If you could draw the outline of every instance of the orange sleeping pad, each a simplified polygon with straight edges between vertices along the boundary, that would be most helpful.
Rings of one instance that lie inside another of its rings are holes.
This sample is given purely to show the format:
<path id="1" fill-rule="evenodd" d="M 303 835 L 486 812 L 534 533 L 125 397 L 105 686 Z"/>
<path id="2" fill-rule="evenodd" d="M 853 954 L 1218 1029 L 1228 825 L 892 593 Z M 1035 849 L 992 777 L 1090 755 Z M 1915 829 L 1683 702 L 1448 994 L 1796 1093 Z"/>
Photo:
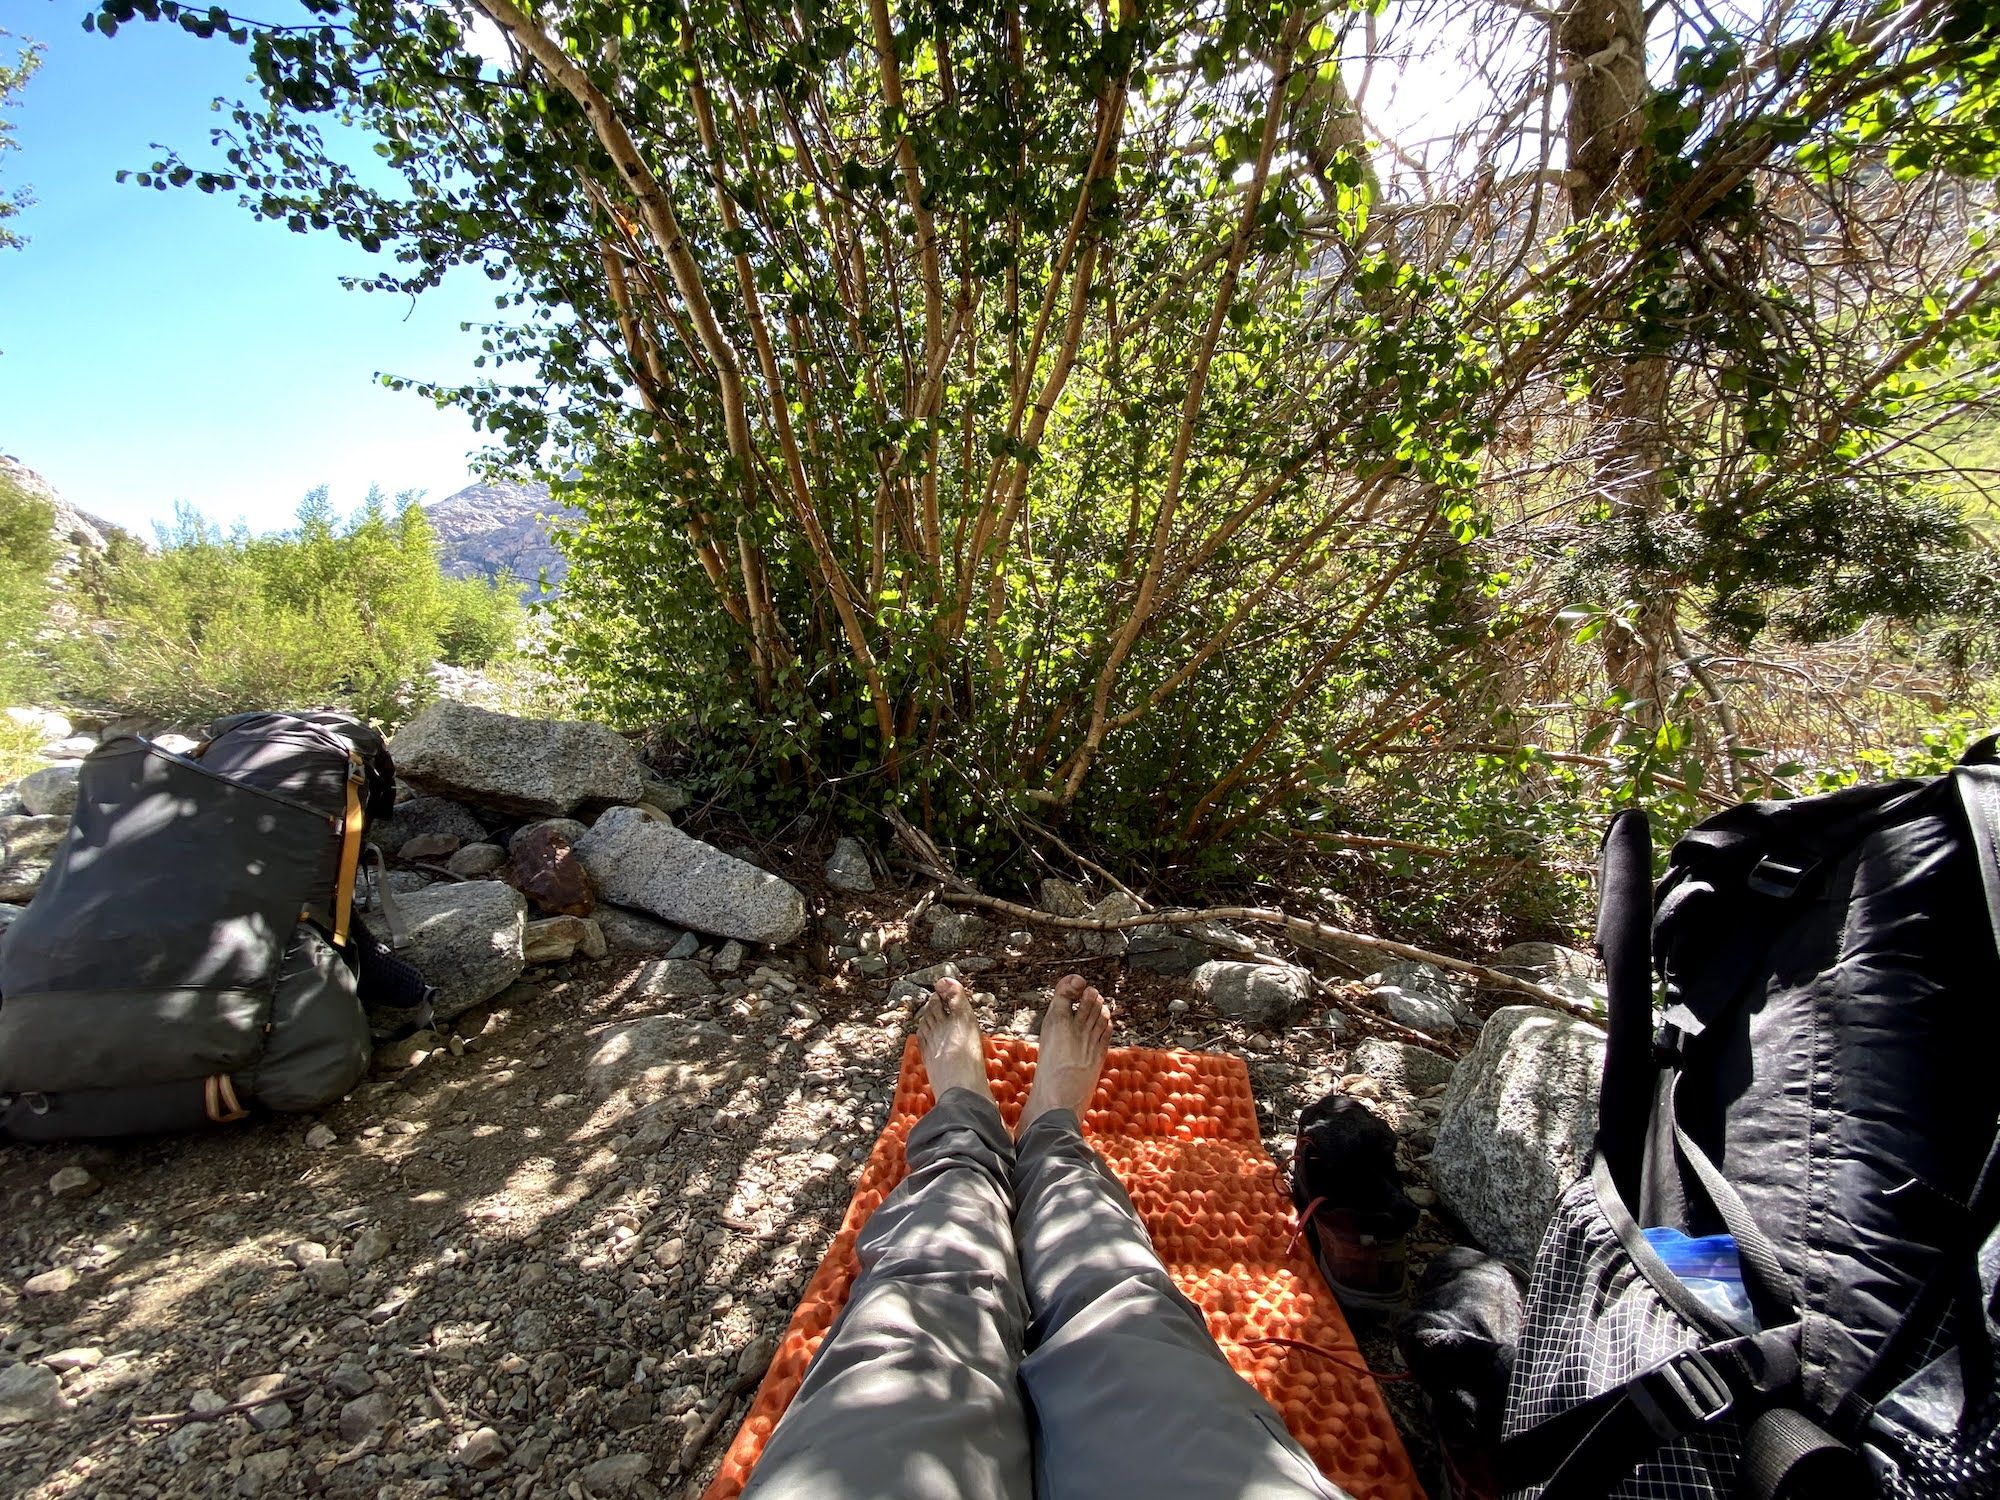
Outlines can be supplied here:
<path id="1" fill-rule="evenodd" d="M 1303 1239 L 1288 1249 L 1296 1224 L 1285 1183 L 1262 1147 L 1247 1070 L 1240 1058 L 1205 1053 L 1113 1048 L 1083 1124 L 1086 1136 L 1125 1185 L 1174 1281 L 1205 1314 L 1210 1331 L 1231 1363 L 1274 1407 L 1323 1472 L 1357 1500 L 1420 1500 L 1422 1490 L 1377 1386 Z M 706 1493 L 706 1500 L 733 1500 L 743 1489 L 774 1427 L 798 1388 L 820 1341 L 842 1309 L 858 1270 L 854 1246 L 861 1226 L 906 1173 L 904 1142 L 933 1100 L 913 1037 L 906 1046 L 890 1118 L 860 1178 L 843 1223 L 801 1300 L 747 1416 Z M 1011 1129 L 1026 1098 L 1037 1050 L 1033 1042 L 988 1038 L 988 1073 L 1003 1117 Z M 1251 1340 L 1294 1339 L 1317 1350 Z"/>

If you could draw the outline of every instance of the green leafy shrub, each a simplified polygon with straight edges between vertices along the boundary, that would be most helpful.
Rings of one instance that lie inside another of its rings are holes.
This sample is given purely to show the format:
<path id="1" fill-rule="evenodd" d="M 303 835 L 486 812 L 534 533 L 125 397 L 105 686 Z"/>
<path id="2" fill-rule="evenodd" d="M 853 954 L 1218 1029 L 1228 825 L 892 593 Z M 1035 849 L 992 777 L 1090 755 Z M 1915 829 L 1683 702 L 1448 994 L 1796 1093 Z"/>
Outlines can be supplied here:
<path id="1" fill-rule="evenodd" d="M 125 549 L 105 560 L 89 584 L 96 623 L 69 647 L 65 665 L 71 695 L 186 722 L 253 707 L 297 707 L 337 703 L 384 723 L 398 722 L 429 696 L 428 668 L 436 661 L 482 666 L 510 648 L 521 621 L 517 587 L 447 579 L 440 573 L 430 524 L 408 500 L 392 512 L 379 493 L 343 521 L 320 488 L 303 502 L 296 529 L 274 537 L 224 531 L 188 508 L 160 533 L 156 550 Z"/>
<path id="2" fill-rule="evenodd" d="M 52 506 L 0 476 L 0 698 L 11 704 L 40 696 L 48 689 L 44 640 L 50 599 L 49 572 L 56 559 Z"/>

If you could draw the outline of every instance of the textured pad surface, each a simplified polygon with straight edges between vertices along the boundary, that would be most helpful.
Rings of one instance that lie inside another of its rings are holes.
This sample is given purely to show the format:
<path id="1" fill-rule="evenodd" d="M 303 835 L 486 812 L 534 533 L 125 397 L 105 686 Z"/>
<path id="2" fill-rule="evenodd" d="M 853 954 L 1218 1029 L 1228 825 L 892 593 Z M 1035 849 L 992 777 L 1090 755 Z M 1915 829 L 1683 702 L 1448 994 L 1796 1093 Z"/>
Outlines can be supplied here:
<path id="1" fill-rule="evenodd" d="M 1414 1500 L 1422 1494 L 1396 1429 L 1334 1298 L 1318 1274 L 1303 1240 L 1287 1251 L 1295 1225 L 1287 1188 L 1261 1142 L 1247 1070 L 1240 1058 L 1192 1052 L 1113 1048 L 1083 1124 L 1086 1137 L 1126 1186 L 1172 1279 L 1206 1314 L 1209 1330 L 1233 1366 L 1273 1405 L 1321 1470 L 1357 1500 Z M 737 1497 L 827 1330 L 843 1307 L 858 1269 L 854 1247 L 861 1226 L 906 1173 L 904 1149 L 909 1132 L 934 1101 L 913 1038 L 907 1044 L 889 1120 L 861 1176 L 844 1221 L 803 1297 L 706 1500 Z M 1037 1048 L 1033 1042 L 988 1038 L 988 1073 L 1004 1120 L 1013 1127 L 1027 1094 Z M 1305 1341 L 1338 1354 L 1338 1361 L 1312 1351 L 1244 1341 L 1271 1336 Z"/>

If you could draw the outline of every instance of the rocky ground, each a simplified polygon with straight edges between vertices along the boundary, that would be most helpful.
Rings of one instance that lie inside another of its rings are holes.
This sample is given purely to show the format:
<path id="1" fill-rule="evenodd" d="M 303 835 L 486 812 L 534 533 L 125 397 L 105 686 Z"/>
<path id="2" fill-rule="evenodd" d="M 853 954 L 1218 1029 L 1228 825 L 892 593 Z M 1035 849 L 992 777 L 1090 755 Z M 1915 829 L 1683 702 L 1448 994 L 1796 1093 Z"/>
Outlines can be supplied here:
<path id="1" fill-rule="evenodd" d="M 888 1109 L 914 990 L 948 962 L 978 991 L 988 1027 L 1028 1035 L 1058 975 L 1079 968 L 1115 998 L 1121 1043 L 1227 1050 L 1247 1059 L 1271 1154 L 1285 1165 L 1299 1109 L 1339 1085 L 1393 1125 L 1414 1198 L 1427 1210 L 1413 1241 L 1418 1260 L 1462 1235 L 1428 1184 L 1451 1069 L 1494 1004 L 1415 966 L 1343 986 L 1328 963 L 1248 975 L 1181 937 L 1138 941 L 954 914 L 851 844 L 780 869 L 808 925 L 775 947 L 703 935 L 604 905 L 565 939 L 488 871 L 446 874 L 463 842 L 417 828 L 402 827 L 398 882 L 462 920 L 475 886 L 502 885 L 516 945 L 506 971 L 435 1030 L 381 1050 L 370 1078 L 316 1116 L 263 1119 L 182 1139 L 0 1148 L 0 1493 L 44 1500 L 73 1495 L 696 1495 L 714 1470 L 802 1287 L 826 1249 Z M 1421 1470 L 1434 1473 L 1435 1448 L 1413 1387 L 1385 1386 Z M 1378 1369 L 1397 1362 L 1388 1337 L 1371 1331 L 1363 1347 Z M 1045 889 L 1050 910 L 1089 902 L 1087 892 Z M 773 852 L 737 848 L 748 871 Z"/>

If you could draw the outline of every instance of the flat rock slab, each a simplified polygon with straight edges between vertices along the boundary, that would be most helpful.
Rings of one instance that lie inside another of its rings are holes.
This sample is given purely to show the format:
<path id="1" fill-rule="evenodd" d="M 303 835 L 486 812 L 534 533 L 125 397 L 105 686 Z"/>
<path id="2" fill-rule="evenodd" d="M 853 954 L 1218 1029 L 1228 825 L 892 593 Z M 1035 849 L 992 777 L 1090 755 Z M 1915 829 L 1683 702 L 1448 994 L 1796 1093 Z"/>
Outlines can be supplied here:
<path id="1" fill-rule="evenodd" d="M 584 722 L 525 719 L 442 700 L 423 710 L 397 733 L 391 746 L 400 777 L 414 787 L 501 812 L 531 816 L 561 816 L 584 804 L 635 803 L 645 790 L 645 778 L 633 748 L 609 726 Z"/>
<path id="2" fill-rule="evenodd" d="M 411 937 L 402 953 L 439 991 L 434 1011 L 439 1022 L 451 1020 L 466 1010 L 500 993 L 520 975 L 525 965 L 526 904 L 518 892 L 498 881 L 438 884 L 400 897 L 399 904 Z"/>
<path id="3" fill-rule="evenodd" d="M 789 942 L 805 930 L 806 910 L 803 895 L 785 881 L 686 835 L 669 823 L 632 808 L 614 808 L 602 815 L 574 850 L 605 899 L 642 910 L 694 930 L 718 936 L 773 945 Z"/>
<path id="4" fill-rule="evenodd" d="M 1472 1051 L 1461 1063 L 1447 1091 L 1430 1167 L 1433 1185 L 1474 1236 L 1492 1253 L 1530 1263 L 1559 1196 L 1588 1169 L 1596 1126 L 1606 1036 L 1602 1028 L 1537 1006 L 1510 1006 L 1493 1013 Z"/>

